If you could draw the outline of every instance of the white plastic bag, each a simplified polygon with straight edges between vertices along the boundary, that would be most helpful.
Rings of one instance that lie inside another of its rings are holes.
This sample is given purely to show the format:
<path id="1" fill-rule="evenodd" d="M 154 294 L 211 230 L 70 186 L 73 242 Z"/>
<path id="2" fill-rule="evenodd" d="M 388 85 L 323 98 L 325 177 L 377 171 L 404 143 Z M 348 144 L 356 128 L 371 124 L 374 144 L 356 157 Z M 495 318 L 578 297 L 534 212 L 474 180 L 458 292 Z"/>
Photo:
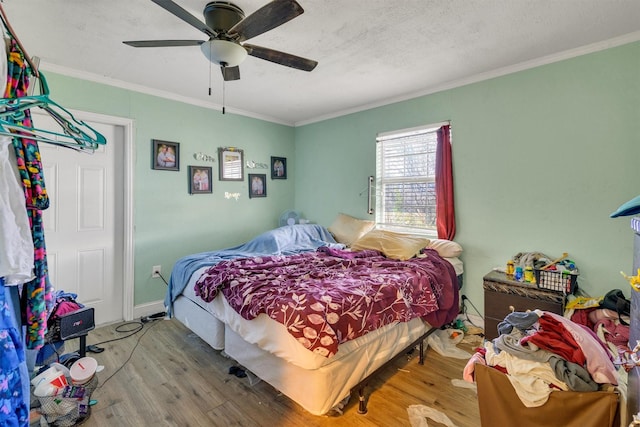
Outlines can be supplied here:
<path id="1" fill-rule="evenodd" d="M 448 427 L 456 427 L 454 423 L 450 420 L 446 414 L 430 407 L 422 405 L 410 405 L 407 410 L 411 427 L 428 427 L 427 418 L 444 425 Z"/>
<path id="2" fill-rule="evenodd" d="M 461 342 L 464 336 L 463 331 L 456 329 L 439 329 L 429 335 L 426 341 L 428 346 L 430 346 L 439 354 L 446 357 L 451 357 L 461 359 L 468 359 L 473 355 L 457 347 L 457 344 Z"/>

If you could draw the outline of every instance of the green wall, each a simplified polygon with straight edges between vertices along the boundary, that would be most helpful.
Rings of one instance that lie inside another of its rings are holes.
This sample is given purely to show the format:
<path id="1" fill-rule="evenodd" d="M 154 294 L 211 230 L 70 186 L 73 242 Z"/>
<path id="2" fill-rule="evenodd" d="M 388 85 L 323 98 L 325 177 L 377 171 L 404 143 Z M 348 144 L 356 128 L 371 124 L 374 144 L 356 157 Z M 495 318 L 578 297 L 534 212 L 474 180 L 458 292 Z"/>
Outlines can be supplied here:
<path id="1" fill-rule="evenodd" d="M 454 177 L 457 229 L 456 239 L 465 249 L 465 293 L 479 310 L 483 311 L 482 276 L 520 251 L 540 251 L 555 257 L 567 251 L 581 269 L 580 284 L 590 295 L 599 295 L 614 287 L 629 289 L 618 271 L 632 272 L 632 239 L 628 218 L 610 219 L 608 215 L 622 203 L 638 195 L 640 144 L 640 43 L 634 43 L 529 70 L 297 128 L 216 111 L 47 72 L 52 98 L 65 107 L 133 119 L 135 131 L 134 207 L 135 211 L 135 305 L 158 301 L 164 297 L 164 283 L 150 278 L 151 265 L 161 264 L 166 277 L 177 258 L 190 253 L 236 245 L 276 225 L 281 212 L 294 207 L 312 221 L 328 226 L 339 211 L 367 219 L 367 177 L 375 174 L 375 137 L 377 133 L 451 120 L 453 128 Z M 189 195 L 187 191 L 187 164 L 209 165 L 192 158 L 196 151 L 215 156 L 220 146 L 236 146 L 245 150 L 245 159 L 268 163 L 270 156 L 288 157 L 288 180 L 268 181 L 268 198 L 247 199 L 247 182 L 219 182 L 214 172 L 213 194 Z M 150 169 L 151 142 L 155 138 L 181 143 L 181 167 L 179 172 L 157 171 Z M 224 199 L 224 191 L 242 193 L 239 201 Z"/>
<path id="2" fill-rule="evenodd" d="M 539 251 L 556 258 L 566 251 L 582 271 L 578 283 L 590 295 L 599 295 L 618 286 L 628 295 L 631 290 L 618 272 L 631 273 L 633 235 L 629 227 L 629 218 L 610 219 L 608 215 L 624 202 L 640 194 L 640 173 L 637 166 L 640 155 L 640 42 L 623 46 L 398 103 L 296 128 L 296 208 L 315 221 L 328 226 L 339 211 L 366 219 L 366 192 L 362 193 L 369 175 L 375 175 L 375 137 L 377 133 L 451 120 L 453 136 L 454 179 L 457 231 L 455 240 L 464 246 L 465 282 L 463 291 L 479 310 L 483 311 L 482 277 L 494 267 L 503 267 L 509 258 L 521 251 Z"/>
<path id="3" fill-rule="evenodd" d="M 134 119 L 135 162 L 134 173 L 134 201 L 135 288 L 134 305 L 163 300 L 166 287 L 161 280 L 150 278 L 152 265 L 162 265 L 163 276 L 168 279 L 172 267 L 177 259 L 187 254 L 237 245 L 266 230 L 277 226 L 280 213 L 294 206 L 294 192 L 295 172 L 291 167 L 294 163 L 294 131 L 291 127 L 199 107 L 109 86 L 46 72 L 52 99 L 66 108 Z M 288 180 L 271 180 L 268 169 L 245 169 L 245 180 L 241 182 L 219 181 L 217 177 L 217 147 L 235 146 L 244 150 L 245 160 L 269 164 L 271 155 L 289 158 Z M 161 139 L 180 143 L 180 171 L 151 170 L 151 139 Z M 189 195 L 188 190 L 188 165 L 213 166 L 213 194 Z M 247 173 L 263 173 L 267 175 L 267 198 L 248 199 Z M 215 163 L 196 160 L 193 155 L 199 152 L 216 157 Z M 225 192 L 240 193 L 239 201 L 224 198 Z"/>

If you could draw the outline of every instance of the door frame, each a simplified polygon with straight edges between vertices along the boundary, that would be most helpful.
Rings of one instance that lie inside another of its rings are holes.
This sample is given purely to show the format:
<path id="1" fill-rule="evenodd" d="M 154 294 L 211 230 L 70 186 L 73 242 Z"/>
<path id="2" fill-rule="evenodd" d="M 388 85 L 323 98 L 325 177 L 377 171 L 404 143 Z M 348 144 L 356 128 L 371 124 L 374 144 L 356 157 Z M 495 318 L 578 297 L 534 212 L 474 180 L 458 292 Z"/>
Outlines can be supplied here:
<path id="1" fill-rule="evenodd" d="M 134 228 L 133 192 L 134 186 L 134 123 L 133 119 L 77 110 L 68 109 L 77 119 L 87 121 L 123 127 L 123 192 L 123 230 L 124 234 L 123 243 L 122 264 L 123 302 L 122 300 L 123 311 L 122 315 L 125 322 L 133 319 L 134 311 Z M 120 278 L 115 278 L 116 282 Z"/>

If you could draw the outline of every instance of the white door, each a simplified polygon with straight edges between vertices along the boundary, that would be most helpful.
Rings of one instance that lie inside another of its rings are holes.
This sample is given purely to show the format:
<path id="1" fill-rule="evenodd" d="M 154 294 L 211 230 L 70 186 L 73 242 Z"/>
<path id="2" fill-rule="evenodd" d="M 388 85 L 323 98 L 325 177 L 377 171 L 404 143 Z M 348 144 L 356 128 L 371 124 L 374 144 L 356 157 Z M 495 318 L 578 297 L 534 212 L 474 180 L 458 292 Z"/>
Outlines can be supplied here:
<path id="1" fill-rule="evenodd" d="M 122 126 L 84 121 L 106 137 L 107 144 L 98 148 L 95 152 L 82 152 L 46 143 L 39 144 L 42 157 L 45 184 L 50 198 L 50 206 L 43 213 L 45 239 L 50 280 L 54 289 L 78 294 L 78 302 L 95 309 L 95 324 L 100 325 L 123 320 L 123 299 L 124 291 L 123 268 L 123 193 L 124 181 L 123 162 L 124 130 Z M 34 112 L 33 119 L 35 127 L 60 132 L 60 127 L 47 115 Z"/>

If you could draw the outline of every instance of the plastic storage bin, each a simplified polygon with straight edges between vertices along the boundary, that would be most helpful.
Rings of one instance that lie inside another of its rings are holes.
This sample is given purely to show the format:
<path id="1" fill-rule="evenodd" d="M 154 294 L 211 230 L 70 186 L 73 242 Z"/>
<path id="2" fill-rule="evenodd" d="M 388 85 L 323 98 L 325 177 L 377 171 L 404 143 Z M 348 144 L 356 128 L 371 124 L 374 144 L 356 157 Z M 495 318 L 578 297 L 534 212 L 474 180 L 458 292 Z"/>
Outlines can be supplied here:
<path id="1" fill-rule="evenodd" d="M 579 274 L 578 272 L 572 273 L 573 272 L 554 270 L 547 270 L 535 269 L 534 271 L 537 287 L 554 291 L 565 294 L 573 294 L 577 286 L 577 278 Z"/>

